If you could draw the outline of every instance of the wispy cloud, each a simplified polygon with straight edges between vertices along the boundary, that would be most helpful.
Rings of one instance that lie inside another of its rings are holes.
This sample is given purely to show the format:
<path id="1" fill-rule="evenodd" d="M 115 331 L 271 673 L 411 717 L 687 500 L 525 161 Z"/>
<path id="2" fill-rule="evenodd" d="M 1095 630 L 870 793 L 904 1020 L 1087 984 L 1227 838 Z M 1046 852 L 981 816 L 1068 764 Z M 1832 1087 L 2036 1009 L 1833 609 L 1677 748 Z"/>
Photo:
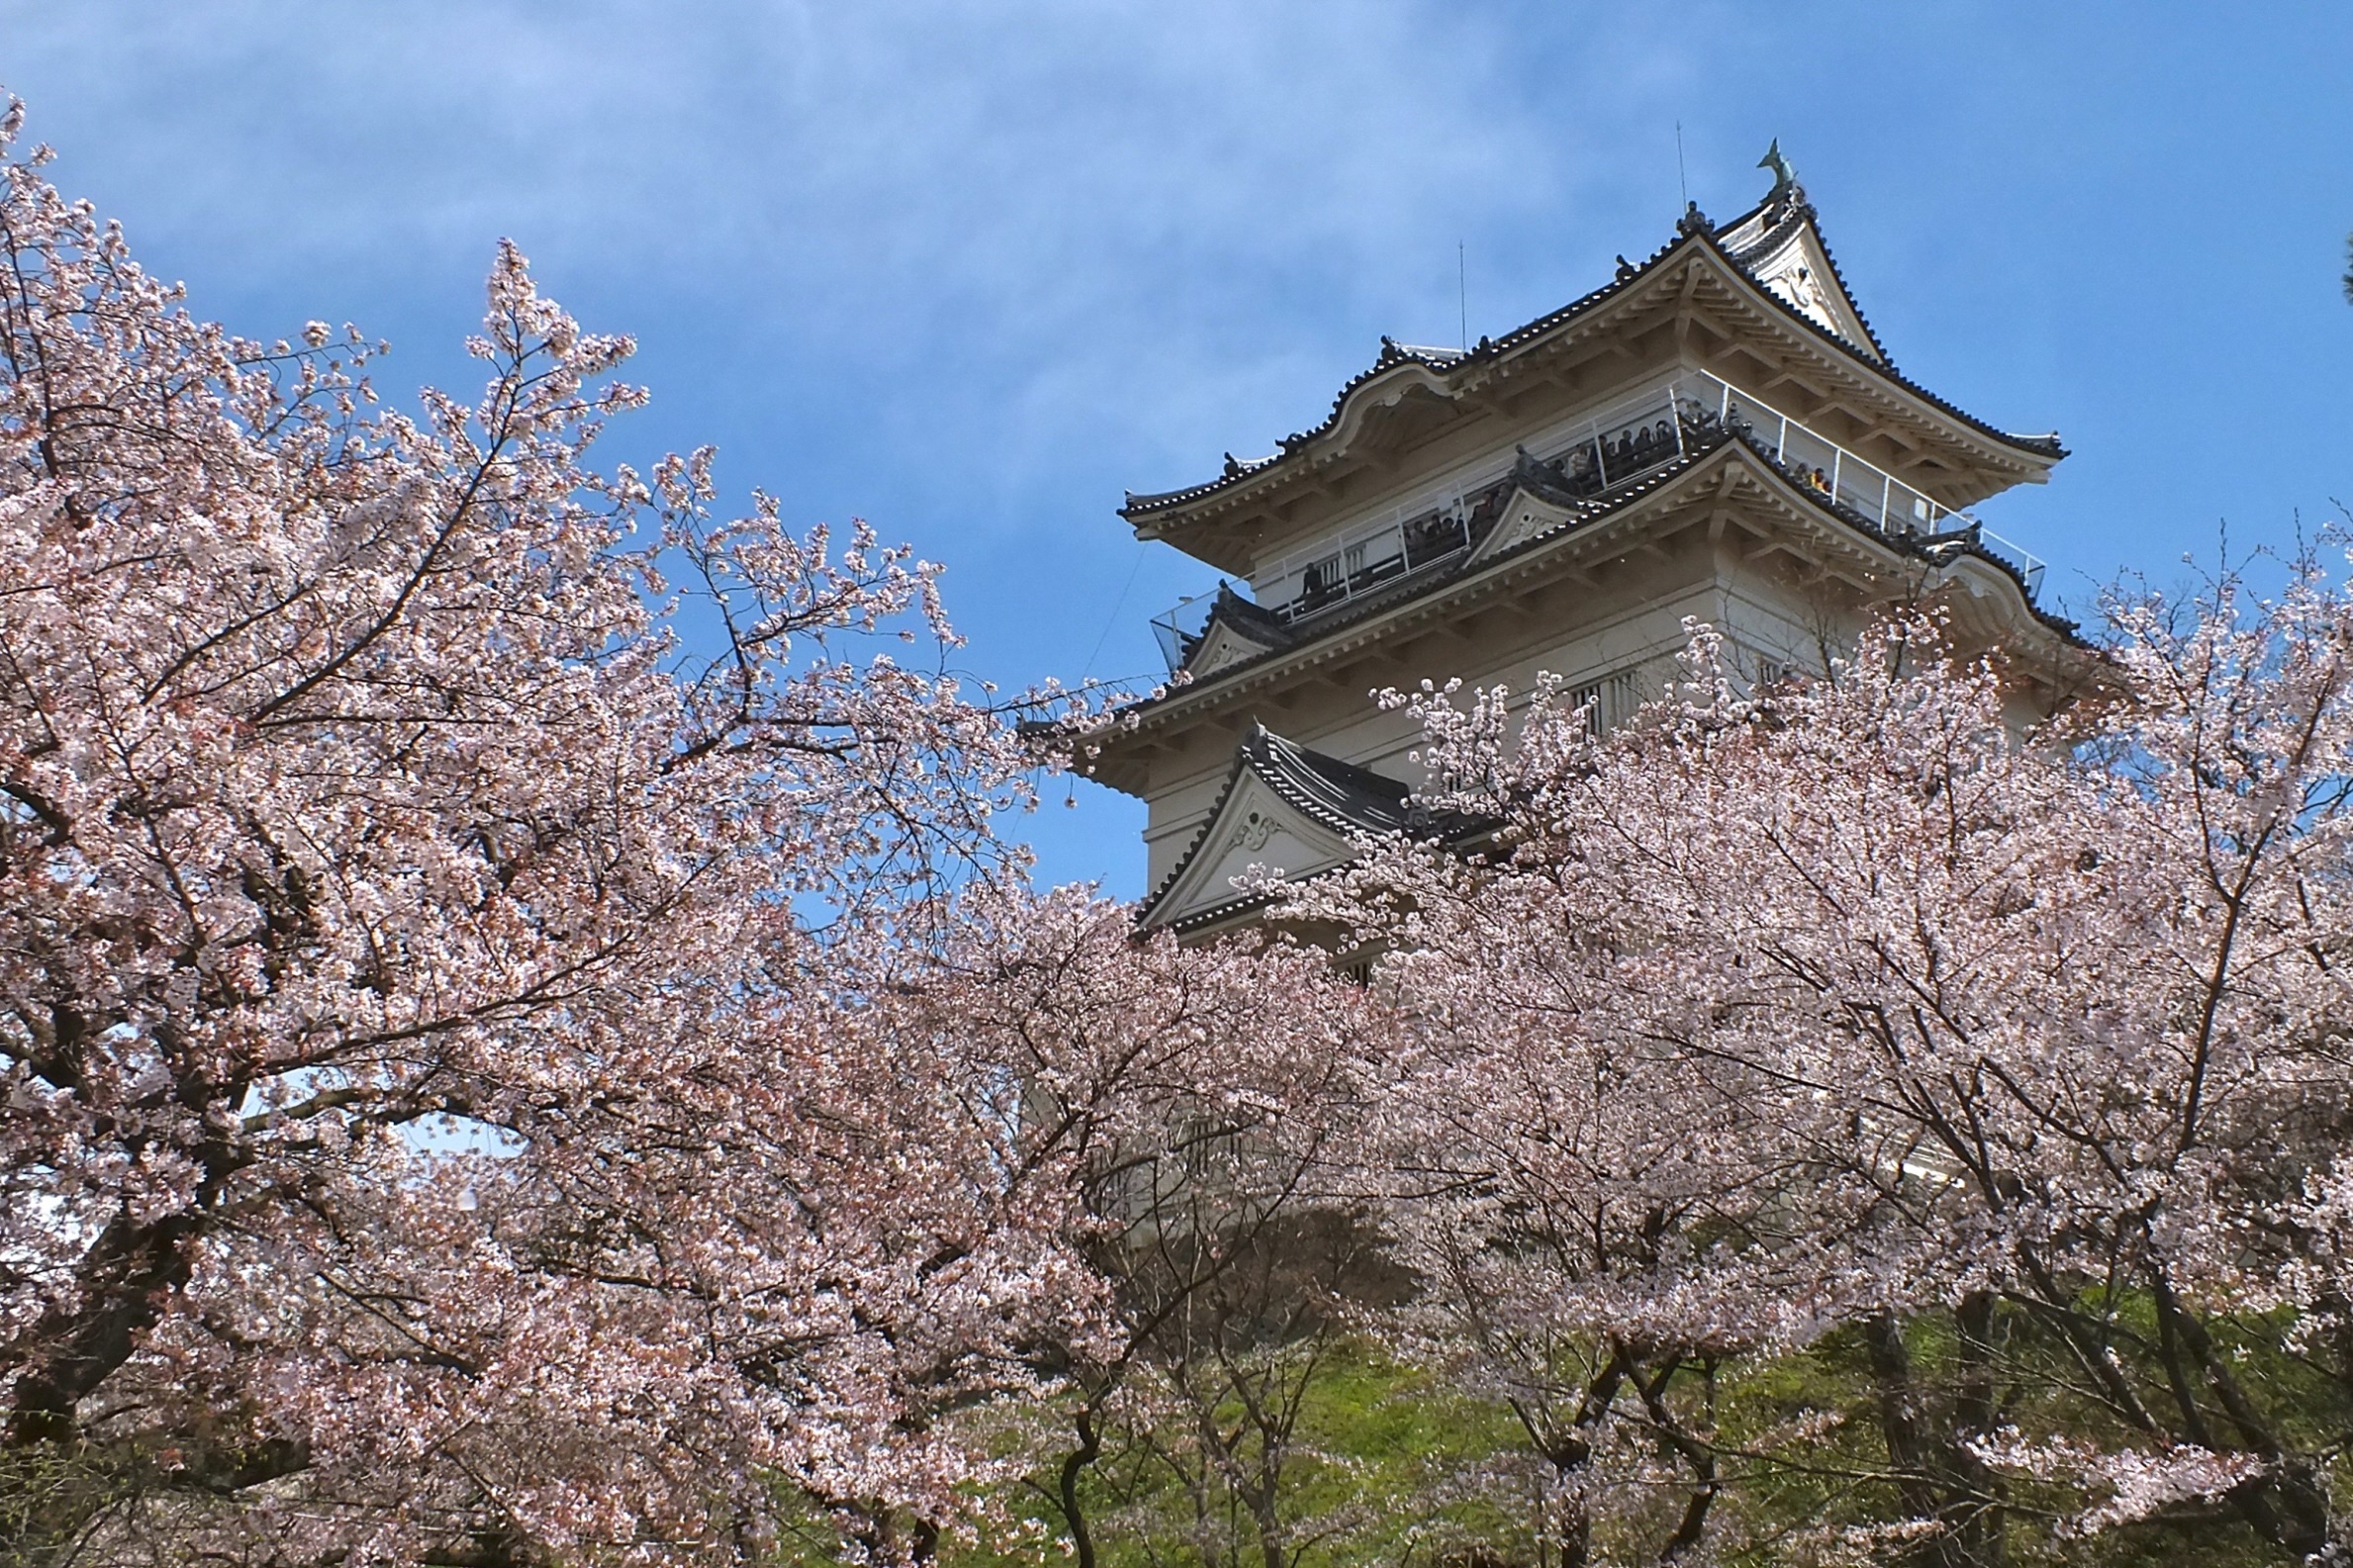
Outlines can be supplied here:
<path id="1" fill-rule="evenodd" d="M 112 197 L 184 255 L 291 277 L 330 274 L 386 280 L 478 269 L 492 235 L 511 232 L 568 273 L 699 297 L 788 357 L 855 354 L 877 368 L 923 364 L 988 381 L 1028 422 L 1118 407 L 1135 430 L 1197 463 L 1204 444 L 1263 443 L 1288 423 L 1238 438 L 1219 415 L 1295 398 L 1300 356 L 1330 357 L 1321 333 L 1348 331 L 1366 354 L 1373 330 L 1451 336 L 1454 245 L 1625 195 L 1609 138 L 1637 102 L 1669 89 L 1682 69 L 1672 44 L 1390 0 L 1339 6 L 1053 0 L 1003 7 L 912 0 L 860 4 L 317 5 L 250 0 L 218 6 L 0 4 L 12 46 L 0 66 L 74 86 L 36 105 L 38 130 L 68 147 L 106 140 Z M 1547 50 L 1575 63 L 1575 113 L 1559 114 L 1565 77 L 1527 68 Z"/>
<path id="2" fill-rule="evenodd" d="M 2320 9 L 1974 0 L 1938 7 L 1617 0 L 713 0 L 701 4 L 466 0 L 0 0 L 0 82 L 26 95 L 66 187 L 126 221 L 139 254 L 193 286 L 197 308 L 256 333 L 346 315 L 397 342 L 387 384 L 450 378 L 495 237 L 518 237 L 554 291 L 599 328 L 639 330 L 656 405 L 625 432 L 636 443 L 721 442 L 723 479 L 777 489 L 798 518 L 861 511 L 952 566 L 950 600 L 984 669 L 1012 680 L 1079 673 L 1138 556 L 1111 513 L 1120 491 L 1185 484 L 1321 416 L 1333 388 L 1371 359 L 1379 332 L 1445 342 L 1457 331 L 1456 242 L 1467 243 L 1470 333 L 1509 327 L 1608 278 L 1613 255 L 1663 241 L 1676 212 L 1675 122 L 1686 128 L 1692 194 L 1723 217 L 1762 188 L 1749 164 L 1770 135 L 1794 152 L 1866 305 L 1906 367 L 1992 419 L 2064 430 L 2078 451 L 2047 495 L 2004 499 L 2002 523 L 2068 570 L 2176 557 L 2223 511 L 2264 524 L 2346 492 L 2332 401 L 2352 321 L 2336 290 L 2353 190 L 2336 111 L 2353 93 L 2353 24 Z M 1206 570 L 1149 553 L 1096 673 L 1150 662 L 1143 616 Z M 2262 430 L 2263 463 L 2184 460 L 2203 441 L 2167 412 L 2191 394 Z M 1096 869 L 1134 863 L 1118 818 L 1088 850 Z"/>

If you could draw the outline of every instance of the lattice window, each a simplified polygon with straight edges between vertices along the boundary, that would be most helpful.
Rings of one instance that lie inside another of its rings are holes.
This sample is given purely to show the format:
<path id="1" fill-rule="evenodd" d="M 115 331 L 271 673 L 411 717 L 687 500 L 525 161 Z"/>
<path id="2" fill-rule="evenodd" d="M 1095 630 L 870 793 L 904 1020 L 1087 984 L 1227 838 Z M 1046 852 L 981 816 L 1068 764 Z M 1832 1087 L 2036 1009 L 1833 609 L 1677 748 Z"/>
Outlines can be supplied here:
<path id="1" fill-rule="evenodd" d="M 1598 681 L 1571 689 L 1571 704 L 1583 712 L 1583 720 L 1588 736 L 1597 739 L 1630 719 L 1639 707 L 1641 698 L 1637 671 L 1630 669 L 1612 674 Z"/>
<path id="2" fill-rule="evenodd" d="M 1598 739 L 1605 731 L 1606 721 L 1603 709 L 1603 687 L 1600 682 L 1573 688 L 1570 695 L 1572 707 L 1581 712 L 1583 724 L 1588 737 Z"/>
<path id="3" fill-rule="evenodd" d="M 1611 675 L 1605 684 L 1604 702 L 1608 724 L 1613 727 L 1626 723 L 1633 717 L 1640 703 L 1636 672 L 1630 669 Z"/>

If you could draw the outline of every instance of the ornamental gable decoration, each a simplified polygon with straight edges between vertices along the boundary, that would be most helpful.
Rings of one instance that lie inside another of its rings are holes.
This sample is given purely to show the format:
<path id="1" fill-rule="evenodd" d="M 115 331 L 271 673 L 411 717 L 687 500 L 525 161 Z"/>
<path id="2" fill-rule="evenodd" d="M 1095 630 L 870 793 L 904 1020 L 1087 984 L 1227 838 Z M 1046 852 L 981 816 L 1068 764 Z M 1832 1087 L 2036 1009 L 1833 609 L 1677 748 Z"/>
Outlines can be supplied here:
<path id="1" fill-rule="evenodd" d="M 1208 619 L 1200 633 L 1183 649 L 1180 671 L 1195 681 L 1294 644 L 1298 638 L 1282 620 L 1221 583 Z"/>
<path id="2" fill-rule="evenodd" d="M 1347 837 L 1312 820 L 1254 772 L 1245 769 L 1170 885 L 1151 904 L 1151 924 L 1182 927 L 1256 902 L 1235 883 L 1255 869 L 1288 880 L 1309 878 L 1351 860 L 1356 852 Z"/>
<path id="3" fill-rule="evenodd" d="M 1413 794 L 1425 781 L 1408 714 L 1367 696 L 1444 686 L 1523 692 L 1541 679 L 1598 691 L 1632 668 L 1664 668 L 1703 624 L 1781 671 L 1813 669 L 1892 604 L 1939 603 L 1967 647 L 2002 653 L 2024 718 L 2052 709 L 2078 683 L 2081 647 L 2071 625 L 2039 604 L 2042 564 L 1967 509 L 2019 484 L 2040 484 L 2066 453 L 2056 434 L 2019 434 L 1965 414 L 1898 370 L 1847 287 L 1804 190 L 1777 142 L 1762 161 L 1774 184 L 1754 208 L 1722 225 L 1688 205 L 1666 244 L 1566 306 L 1471 346 L 1437 350 L 1383 338 L 1378 360 L 1341 388 L 1322 420 L 1199 485 L 1126 497 L 1120 512 L 1139 539 L 1167 542 L 1226 575 L 1213 598 L 1187 599 L 1152 622 L 1175 681 L 1124 709 L 1082 765 L 1092 778 L 1147 801 L 1150 895 L 1138 922 L 1199 940 L 1263 917 L 1276 883 L 1312 879 L 1348 863 L 1365 841 L 1401 833 L 1478 852 L 1492 827 L 1438 817 Z M 1270 881 L 1235 885 L 1255 866 Z"/>

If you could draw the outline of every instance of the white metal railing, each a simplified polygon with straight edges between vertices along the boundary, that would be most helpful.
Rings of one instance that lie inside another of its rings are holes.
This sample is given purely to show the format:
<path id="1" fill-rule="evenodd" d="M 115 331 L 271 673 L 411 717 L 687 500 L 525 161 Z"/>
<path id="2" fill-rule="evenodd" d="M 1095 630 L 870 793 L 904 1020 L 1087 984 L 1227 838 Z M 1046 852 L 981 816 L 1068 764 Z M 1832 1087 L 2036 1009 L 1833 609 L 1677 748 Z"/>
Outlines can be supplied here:
<path id="1" fill-rule="evenodd" d="M 1258 598 L 1287 619 L 1302 618 L 1365 594 L 1391 581 L 1467 551 L 1471 542 L 1471 507 L 1459 494 L 1434 507 L 1394 508 L 1389 514 L 1280 558 L 1257 579 Z"/>
<path id="2" fill-rule="evenodd" d="M 1217 591 L 1185 597 L 1169 609 L 1151 618 L 1151 625 L 1169 670 L 1173 673 L 1181 668 L 1191 646 L 1203 633 L 1217 598 Z M 1228 586 L 1221 581 L 1220 588 Z"/>
<path id="3" fill-rule="evenodd" d="M 1390 581 L 1469 550 L 1491 510 L 1505 498 L 1494 490 L 1510 469 L 1501 462 L 1485 473 L 1473 471 L 1443 487 L 1268 563 L 1254 577 L 1255 599 L 1288 620 L 1307 617 L 1385 586 Z M 1682 443 L 1670 385 L 1659 382 L 1540 439 L 1533 456 L 1562 465 L 1571 489 L 1598 496 L 1681 455 Z"/>
<path id="4" fill-rule="evenodd" d="M 1770 405 L 1705 371 L 1681 370 L 1549 435 L 1530 454 L 1553 470 L 1559 487 L 1580 498 L 1599 498 L 1686 455 L 1693 445 L 1726 430 L 1750 440 L 1795 478 L 1886 533 L 1918 538 L 1967 539 L 2018 571 L 2030 600 L 2038 594 L 2046 567 L 2037 557 L 1988 529 L 1972 514 L 1943 506 Z M 1254 600 L 1286 620 L 1306 619 L 1469 550 L 1503 500 L 1507 468 L 1472 474 L 1269 562 L 1253 579 Z M 1213 595 L 1190 598 L 1152 621 L 1166 658 L 1175 670 L 1208 618 Z"/>
<path id="5" fill-rule="evenodd" d="M 1756 439 L 1778 463 L 1798 478 L 1886 532 L 1916 537 L 1967 538 L 2017 571 L 2030 600 L 2037 596 L 2047 567 L 2038 557 L 1989 529 L 1970 512 L 1947 507 L 1758 399 L 1705 372 L 1685 371 L 1675 378 L 1695 393 L 1678 423 L 1679 439 L 1694 405 L 1702 419 Z"/>

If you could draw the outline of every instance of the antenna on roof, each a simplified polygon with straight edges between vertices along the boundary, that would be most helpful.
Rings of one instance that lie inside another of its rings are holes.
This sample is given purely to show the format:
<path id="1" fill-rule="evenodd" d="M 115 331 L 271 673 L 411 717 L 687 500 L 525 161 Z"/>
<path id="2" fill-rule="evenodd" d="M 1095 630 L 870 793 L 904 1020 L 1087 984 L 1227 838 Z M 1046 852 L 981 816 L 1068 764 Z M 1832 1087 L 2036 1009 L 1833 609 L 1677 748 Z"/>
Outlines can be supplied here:
<path id="1" fill-rule="evenodd" d="M 1466 246 L 1459 239 L 1459 304 L 1460 346 L 1465 353 L 1468 349 L 1466 299 Z"/>
<path id="2" fill-rule="evenodd" d="M 1679 119 L 1675 123 L 1675 135 L 1677 157 L 1679 191 L 1684 211 L 1688 212 L 1690 205 L 1685 164 L 1682 130 Z"/>

